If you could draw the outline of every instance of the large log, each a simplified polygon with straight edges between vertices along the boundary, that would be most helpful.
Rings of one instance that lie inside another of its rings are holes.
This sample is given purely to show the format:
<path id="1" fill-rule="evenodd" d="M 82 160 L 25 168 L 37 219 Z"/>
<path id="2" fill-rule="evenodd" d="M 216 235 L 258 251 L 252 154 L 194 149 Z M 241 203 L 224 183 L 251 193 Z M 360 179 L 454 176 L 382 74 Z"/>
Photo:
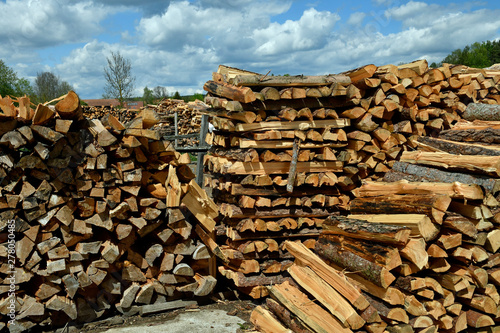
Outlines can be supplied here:
<path id="1" fill-rule="evenodd" d="M 350 205 L 351 213 L 356 214 L 423 214 L 428 216 L 436 223 L 441 224 L 444 214 L 451 202 L 451 198 L 446 195 L 409 195 L 391 195 L 372 197 L 364 197 L 351 200 Z"/>
<path id="2" fill-rule="evenodd" d="M 305 87 L 324 86 L 331 85 L 335 83 L 339 83 L 343 85 L 347 85 L 351 83 L 351 79 L 348 76 L 340 74 L 327 74 L 329 75 L 317 76 L 306 76 L 302 75 L 290 76 L 274 76 L 252 75 L 236 75 L 232 80 L 232 84 L 239 86 L 255 86 L 278 87 Z"/>
<path id="3" fill-rule="evenodd" d="M 383 288 L 387 288 L 396 278 L 384 267 L 364 258 L 353 252 L 351 252 L 349 248 L 343 246 L 343 244 L 336 242 L 339 239 L 335 239 L 333 235 L 322 235 L 316 243 L 315 248 L 315 252 L 319 254 L 322 258 L 325 258 L 337 264 L 351 272 L 356 272 L 366 279 Z"/>
<path id="4" fill-rule="evenodd" d="M 436 167 L 440 168 L 470 172 L 491 175 L 496 177 L 500 177 L 500 157 L 494 156 L 470 155 L 456 155 L 440 152 L 405 151 L 402 155 L 400 161 L 409 163 Z"/>
<path id="5" fill-rule="evenodd" d="M 426 146 L 432 147 L 436 149 L 435 151 L 443 151 L 451 154 L 462 155 L 479 155 L 496 156 L 500 156 L 500 148 L 490 145 L 485 145 L 469 143 L 465 143 L 453 141 L 430 137 L 421 136 L 416 140 L 420 143 L 425 145 L 424 148 L 428 149 Z"/>
<path id="6" fill-rule="evenodd" d="M 500 105 L 493 105 L 481 103 L 469 103 L 466 108 L 466 110 L 461 114 L 462 118 L 471 121 L 477 120 L 496 121 L 500 121 Z"/>
<path id="7" fill-rule="evenodd" d="M 411 182 L 404 180 L 395 182 L 363 181 L 362 186 L 352 191 L 353 194 L 358 197 L 384 196 L 394 194 L 410 194 L 414 195 L 435 194 L 439 194 L 446 195 L 452 198 L 476 200 L 482 200 L 484 196 L 480 186 L 473 184 L 465 184 L 457 182 L 449 183 L 425 182 Z"/>
<path id="8" fill-rule="evenodd" d="M 237 101 L 244 103 L 250 103 L 256 100 L 255 95 L 251 89 L 246 87 L 239 87 L 219 82 L 211 81 L 207 81 L 204 86 L 204 90 L 216 95 L 228 98 L 232 100 Z"/>
<path id="9" fill-rule="evenodd" d="M 59 115 L 63 119 L 73 119 L 78 120 L 83 118 L 83 111 L 80 104 L 80 100 L 77 94 L 73 91 L 69 91 L 65 97 L 55 105 L 55 109 Z"/>
<path id="10" fill-rule="evenodd" d="M 500 143 L 500 129 L 495 128 L 477 129 L 462 129 L 457 128 L 439 132 L 439 138 L 452 141 L 463 142 L 470 142 L 495 143 Z"/>
<path id="11" fill-rule="evenodd" d="M 398 245 L 405 245 L 407 242 L 411 233 L 411 229 L 403 225 L 399 226 L 380 224 L 367 222 L 364 220 L 353 219 L 340 216 L 329 216 L 322 225 L 324 235 L 325 234 L 335 234 L 347 236 L 353 238 Z"/>
<path id="12" fill-rule="evenodd" d="M 456 173 L 418 165 L 397 161 L 393 165 L 392 170 L 395 171 L 416 176 L 427 181 L 444 182 L 449 183 L 458 182 L 466 184 L 474 184 L 482 186 L 486 191 L 494 194 L 500 190 L 500 181 L 496 179 L 462 173 Z M 403 179 L 404 175 L 394 175 L 389 172 L 384 177 L 384 181 L 395 181 Z M 417 182 L 417 179 L 413 180 Z"/>

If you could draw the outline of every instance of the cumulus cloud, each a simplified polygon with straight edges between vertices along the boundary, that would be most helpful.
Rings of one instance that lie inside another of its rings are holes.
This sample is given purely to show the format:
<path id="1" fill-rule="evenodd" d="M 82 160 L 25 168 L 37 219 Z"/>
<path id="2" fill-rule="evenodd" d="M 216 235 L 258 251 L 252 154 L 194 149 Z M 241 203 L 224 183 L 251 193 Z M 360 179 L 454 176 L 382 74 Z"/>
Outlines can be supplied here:
<path id="1" fill-rule="evenodd" d="M 7 42 L 16 47 L 24 47 L 37 48 L 48 47 L 68 43 L 75 43 L 80 42 L 101 31 L 100 22 L 110 13 L 101 5 L 90 2 L 65 3 L 60 0 L 24 0 L 20 1 L 9 0 L 0 3 L 0 12 L 4 13 L 0 22 L 0 42 Z"/>
<path id="2" fill-rule="evenodd" d="M 178 1 L 145 0 L 140 3 L 130 0 L 80 0 L 61 5 L 60 0 L 40 0 L 8 0 L 0 3 L 0 12 L 20 14 L 7 16 L 0 23 L 0 42 L 4 43 L 0 51 L 0 58 L 8 57 L 9 63 L 24 73 L 51 70 L 62 79 L 71 83 L 83 98 L 97 98 L 101 96 L 104 84 L 103 71 L 111 51 L 118 51 L 131 61 L 136 80 L 136 95 L 141 95 L 144 87 L 165 86 L 172 92 L 178 91 L 182 94 L 198 93 L 220 63 L 262 73 L 272 70 L 273 74 L 316 74 L 337 73 L 369 63 L 379 65 L 411 61 L 426 56 L 430 62 L 439 61 L 450 52 L 473 42 L 498 38 L 500 29 L 499 10 L 471 9 L 476 7 L 431 4 L 421 1 L 371 0 L 378 6 L 365 12 L 360 10 L 343 19 L 338 14 L 311 7 L 305 10 L 294 20 L 278 21 L 276 16 L 282 17 L 292 9 L 293 0 L 212 0 Z M 106 42 L 101 38 L 105 17 L 124 10 L 141 12 L 144 16 L 127 32 L 122 32 L 120 41 Z M 44 67 L 36 52 L 25 52 L 77 42 L 81 44 L 52 68 Z M 386 32 L 393 26 L 402 26 L 402 31 Z"/>
<path id="3" fill-rule="evenodd" d="M 366 13 L 360 12 L 355 12 L 351 14 L 347 22 L 349 24 L 357 26 L 362 24 L 363 21 L 366 16 Z"/>
<path id="4" fill-rule="evenodd" d="M 326 11 L 320 12 L 312 8 L 305 11 L 298 21 L 287 20 L 284 24 L 274 23 L 263 29 L 256 29 L 252 35 L 258 46 L 256 50 L 256 54 L 269 55 L 274 55 L 278 53 L 283 53 L 306 50 L 314 48 L 321 48 L 329 37 L 336 22 L 340 20 L 340 15 Z"/>

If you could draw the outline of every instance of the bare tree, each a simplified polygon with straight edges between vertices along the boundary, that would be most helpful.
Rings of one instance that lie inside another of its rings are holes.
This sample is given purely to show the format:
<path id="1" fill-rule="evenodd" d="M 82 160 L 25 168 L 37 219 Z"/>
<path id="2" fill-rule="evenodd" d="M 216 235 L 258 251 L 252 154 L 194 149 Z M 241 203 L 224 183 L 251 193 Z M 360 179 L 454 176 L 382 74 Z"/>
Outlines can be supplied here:
<path id="1" fill-rule="evenodd" d="M 123 103 L 126 99 L 130 98 L 134 87 L 135 78 L 132 74 L 131 69 L 131 63 L 129 59 L 125 58 L 118 52 L 111 52 L 111 57 L 107 58 L 108 66 L 104 68 L 104 76 L 106 80 L 105 92 L 103 95 L 104 98 L 117 98 L 123 108 Z"/>
<path id="2" fill-rule="evenodd" d="M 153 88 L 153 94 L 154 98 L 158 100 L 162 100 L 168 97 L 168 92 L 166 87 L 159 86 L 155 86 L 157 87 Z"/>

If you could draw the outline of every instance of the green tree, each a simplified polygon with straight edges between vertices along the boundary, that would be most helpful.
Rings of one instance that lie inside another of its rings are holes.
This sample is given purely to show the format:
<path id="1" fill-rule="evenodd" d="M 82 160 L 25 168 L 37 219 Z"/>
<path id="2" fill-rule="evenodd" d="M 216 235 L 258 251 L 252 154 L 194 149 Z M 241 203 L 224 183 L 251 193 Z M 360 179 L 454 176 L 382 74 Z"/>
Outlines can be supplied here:
<path id="1" fill-rule="evenodd" d="M 153 90 L 150 89 L 146 86 L 143 91 L 143 96 L 142 98 L 145 104 L 153 104 L 154 100 Z"/>
<path id="2" fill-rule="evenodd" d="M 18 77 L 16 72 L 5 64 L 3 60 L 0 60 L 0 95 L 5 96 L 9 95 L 14 96 L 20 96 L 25 95 L 32 96 L 33 92 L 32 88 L 28 80 Z"/>
<path id="3" fill-rule="evenodd" d="M 108 66 L 104 68 L 104 76 L 106 80 L 105 91 L 103 95 L 104 98 L 117 98 L 123 108 L 123 103 L 126 99 L 130 98 L 134 87 L 135 78 L 132 74 L 132 70 L 131 61 L 123 56 L 118 52 L 117 53 L 111 52 L 111 57 L 106 58 Z"/>
<path id="4" fill-rule="evenodd" d="M 34 85 L 34 92 L 36 96 L 38 102 L 44 102 L 49 101 L 66 94 L 71 90 L 73 90 L 72 86 L 67 82 L 62 80 L 57 76 L 51 72 L 42 72 L 37 74 Z"/>
<path id="5" fill-rule="evenodd" d="M 182 98 L 179 92 L 177 90 L 172 97 L 174 99 L 182 99 Z"/>
<path id="6" fill-rule="evenodd" d="M 443 63 L 459 64 L 479 68 L 488 67 L 496 63 L 500 62 L 500 43 L 497 41 L 489 41 L 480 43 L 478 42 L 466 46 L 462 49 L 457 49 L 443 59 Z"/>

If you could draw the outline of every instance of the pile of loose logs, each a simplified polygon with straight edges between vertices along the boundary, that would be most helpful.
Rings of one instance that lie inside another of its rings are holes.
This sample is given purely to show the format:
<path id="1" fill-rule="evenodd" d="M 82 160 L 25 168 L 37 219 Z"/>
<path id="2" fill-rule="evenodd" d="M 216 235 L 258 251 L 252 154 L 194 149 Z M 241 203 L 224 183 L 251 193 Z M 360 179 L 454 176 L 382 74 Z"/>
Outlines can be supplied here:
<path id="1" fill-rule="evenodd" d="M 214 246 L 208 234 L 214 230 L 217 208 L 196 183 L 189 167 L 190 158 L 175 151 L 169 141 L 162 140 L 158 132 L 151 129 L 161 119 L 155 111 L 146 108 L 126 126 L 110 113 L 101 119 L 84 119 L 77 94 L 70 92 L 53 107 L 39 104 L 35 110 L 30 107 L 29 98 L 0 98 L 0 247 L 0 331 L 7 325 L 10 304 L 15 304 L 15 324 L 10 327 L 11 331 L 21 331 L 34 327 L 60 327 L 69 322 L 88 322 L 119 310 L 123 313 L 139 312 L 141 305 L 160 304 L 183 297 L 202 296 L 211 293 L 216 283 L 209 266 L 211 256 L 205 243 Z M 7 246 L 8 228 L 12 220 L 15 224 L 15 255 Z M 15 277 L 15 293 L 10 293 L 11 275 Z M 7 259 L 15 260 L 15 269 L 10 269 Z"/>

